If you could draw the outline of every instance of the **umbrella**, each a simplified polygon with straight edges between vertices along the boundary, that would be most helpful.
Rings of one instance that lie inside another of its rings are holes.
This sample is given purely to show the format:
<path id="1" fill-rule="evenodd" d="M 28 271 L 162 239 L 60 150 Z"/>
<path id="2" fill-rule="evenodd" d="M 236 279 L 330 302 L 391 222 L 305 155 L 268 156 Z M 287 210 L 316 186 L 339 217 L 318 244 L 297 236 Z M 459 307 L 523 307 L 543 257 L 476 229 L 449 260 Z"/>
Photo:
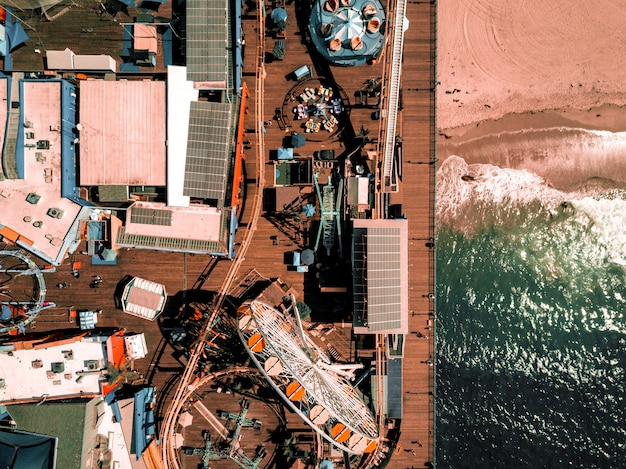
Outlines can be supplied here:
<path id="1" fill-rule="evenodd" d="M 306 249 L 301 252 L 301 256 L 300 260 L 301 264 L 306 265 L 312 265 L 314 262 L 314 251 L 310 249 Z"/>
<path id="2" fill-rule="evenodd" d="M 301 134 L 297 133 L 294 133 L 291 137 L 291 144 L 294 148 L 298 148 L 303 146 L 304 145 L 306 141 L 305 137 Z"/>
<path id="3" fill-rule="evenodd" d="M 282 21 L 286 21 L 288 16 L 286 10 L 282 8 L 278 7 L 280 8 L 274 8 L 272 11 L 270 16 L 273 22 L 276 24 L 280 23 Z"/>
<path id="4" fill-rule="evenodd" d="M 20 23 L 16 22 L 11 26 L 11 30 L 9 38 L 9 48 L 10 52 L 12 52 L 25 42 L 30 39 Z"/>
<path id="5" fill-rule="evenodd" d="M 193 415 L 189 412 L 184 412 L 179 415 L 178 423 L 183 427 L 186 427 L 192 424 L 193 419 Z"/>
<path id="6" fill-rule="evenodd" d="M 303 206 L 303 212 L 302 212 L 305 216 L 310 217 L 316 214 L 316 209 L 314 205 L 308 203 Z"/>
<path id="7" fill-rule="evenodd" d="M 183 446 L 184 442 L 184 438 L 182 434 L 178 433 L 177 433 L 175 434 L 174 435 L 174 439 L 173 444 L 174 448 L 179 448 Z"/>

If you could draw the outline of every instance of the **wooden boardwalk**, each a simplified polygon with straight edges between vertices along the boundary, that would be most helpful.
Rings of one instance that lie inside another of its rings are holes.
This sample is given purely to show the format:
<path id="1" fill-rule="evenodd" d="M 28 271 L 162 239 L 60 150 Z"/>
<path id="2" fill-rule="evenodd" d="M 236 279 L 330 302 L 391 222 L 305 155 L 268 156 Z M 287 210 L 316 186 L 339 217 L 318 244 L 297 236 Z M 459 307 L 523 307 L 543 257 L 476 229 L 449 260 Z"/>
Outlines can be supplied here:
<path id="1" fill-rule="evenodd" d="M 394 468 L 426 467 L 434 460 L 434 366 L 428 366 L 435 362 L 434 345 L 434 250 L 431 243 L 435 236 L 434 216 L 435 144 L 435 61 L 436 5 L 426 2 L 408 3 L 407 14 L 411 26 L 406 33 L 402 78 L 403 111 L 399 113 L 397 134 L 403 139 L 403 174 L 399 192 L 390 195 L 390 204 L 400 204 L 409 221 L 409 333 L 405 345 L 403 396 L 404 417 L 401 423 L 401 436 L 389 466 Z M 49 284 L 47 300 L 56 302 L 59 308 L 44 311 L 35 324 L 35 331 L 78 326 L 67 321 L 67 307 L 73 306 L 79 309 L 104 309 L 98 325 L 124 327 L 130 331 L 146 332 L 149 355 L 135 362 L 135 368 L 157 388 L 162 406 L 156 411 L 160 422 L 169 394 L 175 387 L 176 377 L 183 369 L 186 360 L 177 359 L 173 349 L 165 341 L 158 321 L 151 322 L 124 314 L 115 308 L 114 294 L 118 281 L 126 275 L 136 275 L 165 285 L 169 295 L 167 315 L 173 315 L 182 303 L 219 289 L 226 274 L 230 261 L 221 259 L 207 272 L 212 263 L 209 257 L 143 250 L 121 250 L 116 266 L 92 266 L 86 256 L 77 253 L 72 260 L 82 261 L 81 277 L 71 277 L 71 262 L 64 263 L 55 274 L 45 276 Z M 261 121 L 272 121 L 265 134 L 266 187 L 270 188 L 273 181 L 273 169 L 270 156 L 297 127 L 283 128 L 273 118 L 275 109 L 290 109 L 284 102 L 295 82 L 285 78 L 290 72 L 305 64 L 313 69 L 315 78 L 322 77 L 340 85 L 353 104 L 354 92 L 362 88 L 366 80 L 381 76 L 381 64 L 354 68 L 330 67 L 310 56 L 304 42 L 303 28 L 309 21 L 296 13 L 297 1 L 286 5 L 291 24 L 287 30 L 285 59 L 266 64 L 265 98 L 265 116 L 255 116 L 252 104 L 245 123 L 250 144 L 246 157 L 246 197 L 249 201 L 254 195 L 256 132 Z M 261 216 L 255 230 L 253 245 L 248 252 L 240 274 L 254 268 L 267 277 L 279 277 L 297 291 L 299 300 L 313 305 L 313 321 L 333 322 L 333 316 L 317 308 L 320 304 L 336 302 L 337 296 L 318 298 L 315 277 L 288 269 L 284 259 L 288 252 L 314 243 L 315 220 L 283 220 L 279 224 L 275 217 Z M 319 135 L 296 151 L 304 156 L 322 149 L 334 149 L 337 156 L 350 148 L 361 128 L 368 130 L 371 138 L 377 134 L 378 122 L 371 119 L 373 108 L 350 107 L 350 117 L 342 134 Z M 121 26 L 113 24 L 104 41 L 87 41 L 88 33 L 82 33 L 82 26 L 91 26 L 82 19 L 73 19 L 76 29 L 61 40 L 66 44 L 71 43 L 75 53 L 108 53 L 121 47 Z M 256 14 L 247 3 L 242 15 L 246 42 L 244 77 L 251 91 L 250 102 L 254 104 L 254 83 L 256 43 Z M 41 69 L 41 56 L 33 52 L 34 44 L 29 43 L 15 60 L 16 68 Z M 59 49 L 64 45 L 50 42 L 61 41 L 58 31 L 51 29 L 49 39 L 38 25 L 41 38 L 50 48 Z M 239 216 L 242 227 L 249 223 L 250 206 L 245 204 Z M 335 322 L 339 336 L 350 337 L 337 312 Z M 91 275 L 102 275 L 103 281 L 99 289 L 89 288 Z M 354 353 L 350 348 L 339 345 L 340 351 L 347 359 Z M 59 281 L 73 284 L 68 290 L 53 288 Z M 93 25 L 100 18 L 91 10 L 82 15 L 93 15 Z M 274 40 L 267 37 L 267 48 L 271 50 Z M 67 12 L 68 19 L 79 13 Z M 303 231 L 306 227 L 311 230 L 308 237 Z M 277 235 L 280 240 L 277 245 L 273 240 Z"/>

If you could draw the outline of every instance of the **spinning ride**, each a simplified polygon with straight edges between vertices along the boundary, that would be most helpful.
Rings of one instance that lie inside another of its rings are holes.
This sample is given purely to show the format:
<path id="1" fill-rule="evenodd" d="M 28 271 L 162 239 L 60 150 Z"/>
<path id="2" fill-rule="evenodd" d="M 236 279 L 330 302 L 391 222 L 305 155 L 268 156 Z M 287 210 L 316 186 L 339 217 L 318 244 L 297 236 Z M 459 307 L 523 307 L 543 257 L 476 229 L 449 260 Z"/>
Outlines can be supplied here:
<path id="1" fill-rule="evenodd" d="M 363 64 L 376 58 L 380 53 L 384 40 L 385 10 L 380 0 L 319 0 L 313 5 L 310 17 L 309 28 L 313 42 L 318 50 L 329 62 L 339 65 L 350 66 Z"/>

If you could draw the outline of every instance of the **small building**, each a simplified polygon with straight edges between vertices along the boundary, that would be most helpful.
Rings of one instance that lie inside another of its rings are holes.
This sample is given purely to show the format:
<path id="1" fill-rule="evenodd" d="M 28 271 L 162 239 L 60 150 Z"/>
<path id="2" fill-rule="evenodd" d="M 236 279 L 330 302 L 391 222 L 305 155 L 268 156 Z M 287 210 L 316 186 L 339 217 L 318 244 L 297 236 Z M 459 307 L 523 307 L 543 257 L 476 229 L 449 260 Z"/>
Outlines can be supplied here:
<path id="1" fill-rule="evenodd" d="M 354 219 L 353 224 L 352 244 L 353 292 L 353 320 L 354 332 L 358 334 L 408 334 L 408 221 L 404 219 Z"/>
<path id="2" fill-rule="evenodd" d="M 32 402 L 37 402 L 43 399 L 49 400 L 94 397 L 104 395 L 109 390 L 109 369 L 122 370 L 130 359 L 126 348 L 125 333 L 121 328 L 117 330 L 74 331 L 70 332 L 58 331 L 35 335 L 34 334 L 8 339 L 0 343 L 0 403 L 10 404 Z"/>
<path id="3" fill-rule="evenodd" d="M 309 186 L 313 185 L 313 174 L 312 165 L 313 161 L 311 157 L 305 158 L 300 156 L 299 158 L 290 160 L 283 159 L 274 162 L 274 187 L 287 186 Z"/>
<path id="4" fill-rule="evenodd" d="M 370 182 L 368 177 L 357 176 L 348 178 L 347 205 L 350 207 L 352 212 L 363 212 L 370 209 Z"/>
<path id="5" fill-rule="evenodd" d="M 132 277 L 126 283 L 122 291 L 120 302 L 123 312 L 152 321 L 158 317 L 163 311 L 167 298 L 167 294 L 164 286 L 154 282 L 137 277 Z"/>
<path id="6" fill-rule="evenodd" d="M 117 72 L 117 63 L 111 56 L 102 54 L 98 55 L 84 55 L 76 54 L 69 48 L 62 50 L 50 50 L 46 51 L 46 65 L 48 70 L 71 71 L 90 71 L 113 72 Z"/>

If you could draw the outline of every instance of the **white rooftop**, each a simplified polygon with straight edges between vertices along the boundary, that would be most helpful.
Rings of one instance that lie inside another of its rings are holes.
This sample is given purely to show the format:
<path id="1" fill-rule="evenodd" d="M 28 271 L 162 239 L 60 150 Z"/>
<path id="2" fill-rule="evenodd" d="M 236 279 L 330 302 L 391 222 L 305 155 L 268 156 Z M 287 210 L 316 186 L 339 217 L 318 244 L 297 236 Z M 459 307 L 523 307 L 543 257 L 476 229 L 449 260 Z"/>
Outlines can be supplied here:
<path id="1" fill-rule="evenodd" d="M 7 350 L 8 344 L 4 344 L 0 353 L 0 379 L 4 380 L 4 387 L 0 388 L 0 402 L 25 401 L 66 396 L 71 397 L 101 395 L 100 383 L 104 381 L 103 374 L 106 370 L 107 364 L 104 343 L 94 338 L 78 336 L 55 341 L 48 344 L 37 342 L 18 342 L 12 351 Z M 58 364 L 59 370 L 53 371 L 53 363 Z"/>

